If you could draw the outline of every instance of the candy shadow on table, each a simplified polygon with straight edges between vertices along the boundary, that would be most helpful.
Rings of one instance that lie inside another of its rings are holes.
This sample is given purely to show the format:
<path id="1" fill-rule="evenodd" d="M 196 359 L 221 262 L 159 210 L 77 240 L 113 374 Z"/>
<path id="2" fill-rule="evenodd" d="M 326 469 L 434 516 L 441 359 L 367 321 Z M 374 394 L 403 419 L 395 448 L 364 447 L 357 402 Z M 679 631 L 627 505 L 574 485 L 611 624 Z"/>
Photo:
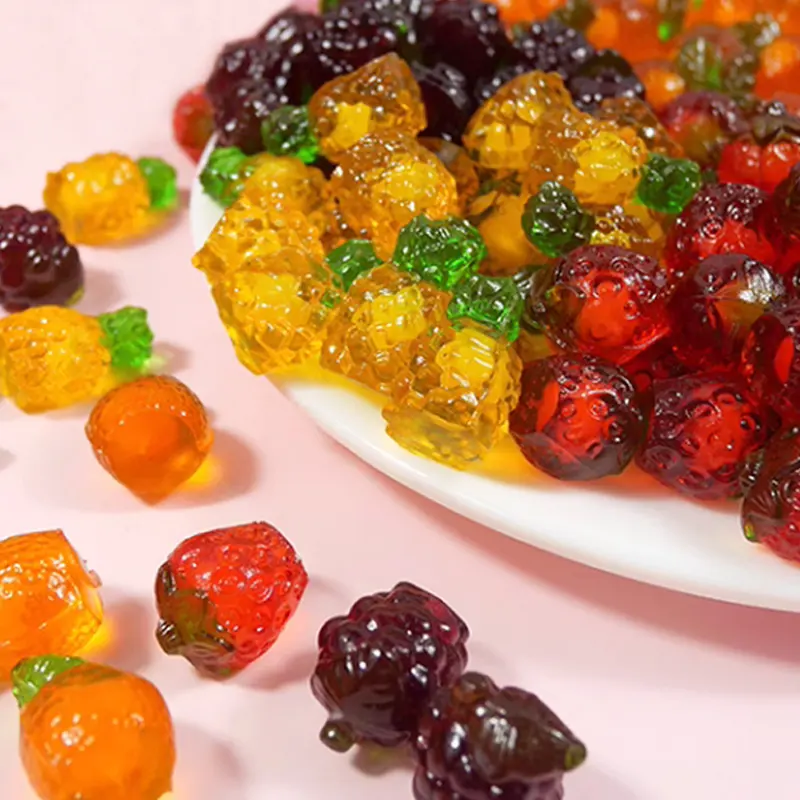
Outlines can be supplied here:
<path id="1" fill-rule="evenodd" d="M 191 798 L 191 800 L 218 800 L 241 797 L 246 789 L 244 768 L 230 744 L 215 738 L 205 731 L 192 724 L 175 720 L 176 748 L 178 755 L 174 779 L 174 794 L 176 798 Z"/>
<path id="2" fill-rule="evenodd" d="M 102 250 L 123 251 L 134 250 L 138 248 L 145 248 L 159 243 L 161 239 L 167 236 L 182 225 L 188 205 L 189 191 L 181 189 L 178 194 L 179 201 L 177 210 L 166 219 L 151 230 L 136 238 L 115 242 L 109 242 L 102 245 Z"/>
<path id="3" fill-rule="evenodd" d="M 1 448 L 0 449 L 0 471 L 1 471 L 9 467 L 14 462 L 16 457 L 10 452 Z"/>
<path id="4" fill-rule="evenodd" d="M 165 375 L 175 375 L 191 367 L 191 353 L 188 349 L 172 343 L 155 340 L 150 370 L 153 374 Z"/>
<path id="5" fill-rule="evenodd" d="M 110 270 L 99 269 L 94 267 L 85 267 L 84 294 L 76 307 L 82 314 L 97 315 L 115 310 L 124 304 L 124 296 L 119 284 L 119 279 L 116 273 Z"/>

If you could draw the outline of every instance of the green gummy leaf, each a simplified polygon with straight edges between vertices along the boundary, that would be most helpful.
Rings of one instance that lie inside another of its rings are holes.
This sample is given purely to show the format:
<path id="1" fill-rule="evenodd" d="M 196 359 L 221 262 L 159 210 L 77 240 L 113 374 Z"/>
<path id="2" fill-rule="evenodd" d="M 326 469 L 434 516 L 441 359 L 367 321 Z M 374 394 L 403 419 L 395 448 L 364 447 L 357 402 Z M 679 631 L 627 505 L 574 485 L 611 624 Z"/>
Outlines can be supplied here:
<path id="1" fill-rule="evenodd" d="M 85 663 L 81 658 L 47 655 L 25 659 L 14 667 L 11 674 L 12 692 L 20 708 L 22 708 L 35 698 L 39 691 L 58 676 L 73 668 Z"/>
<path id="2" fill-rule="evenodd" d="M 200 181 L 204 190 L 208 195 L 222 206 L 227 207 L 233 204 L 239 196 L 247 180 L 256 169 L 257 163 L 238 148 L 234 147 L 216 148 L 211 154 L 201 172 Z"/>
<path id="3" fill-rule="evenodd" d="M 381 259 L 376 255 L 371 242 L 367 240 L 350 240 L 331 251 L 326 258 L 326 264 L 334 275 L 333 284 L 337 288 L 348 292 L 352 284 L 359 276 L 382 264 Z"/>
<path id="4" fill-rule="evenodd" d="M 277 156 L 289 156 L 297 158 L 307 164 L 312 164 L 320 154 L 318 141 L 312 130 L 307 106 L 293 106 L 285 105 L 271 112 L 262 123 L 261 130 L 262 140 L 266 153 Z"/>
<path id="5" fill-rule="evenodd" d="M 138 160 L 137 165 L 141 173 L 147 182 L 151 209 L 159 211 L 166 211 L 174 209 L 178 203 L 177 174 L 175 168 L 160 158 L 145 157 Z"/>
<path id="6" fill-rule="evenodd" d="M 524 301 L 517 285 L 512 278 L 486 276 L 477 273 L 459 284 L 455 289 L 447 311 L 448 318 L 455 324 L 470 320 L 492 330 L 496 335 L 505 337 L 509 343 L 515 341 L 519 337 L 520 323 L 524 308 Z"/>
<path id="7" fill-rule="evenodd" d="M 147 320 L 147 311 L 141 308 L 128 306 L 111 313 L 99 315 L 97 319 L 104 333 L 103 345 L 109 350 L 111 357 L 111 365 L 116 370 L 137 372 L 142 370 L 152 356 L 152 345 L 154 337 Z"/>
<path id="8" fill-rule="evenodd" d="M 688 159 L 675 159 L 659 154 L 652 154 L 643 170 L 637 189 L 637 198 L 644 205 L 658 212 L 669 214 L 680 214 L 703 185 L 703 179 L 699 164 Z"/>
<path id="9" fill-rule="evenodd" d="M 530 242 L 541 252 L 551 258 L 558 257 L 579 247 L 589 243 L 595 224 L 594 217 L 584 209 L 572 191 L 555 182 L 544 182 L 536 194 L 528 199 L 521 220 L 524 233 Z"/>

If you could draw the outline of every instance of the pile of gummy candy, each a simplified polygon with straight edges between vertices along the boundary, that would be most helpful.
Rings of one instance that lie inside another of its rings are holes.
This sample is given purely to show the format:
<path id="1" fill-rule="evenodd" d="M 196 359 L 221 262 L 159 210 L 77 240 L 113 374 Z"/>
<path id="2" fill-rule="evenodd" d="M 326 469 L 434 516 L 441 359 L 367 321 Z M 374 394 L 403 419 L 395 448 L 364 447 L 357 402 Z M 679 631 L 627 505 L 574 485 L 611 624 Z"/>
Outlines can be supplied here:
<path id="1" fill-rule="evenodd" d="M 700 501 L 743 496 L 743 531 L 785 558 L 800 562 L 800 99 L 800 0 L 340 0 L 325 0 L 319 15 L 285 10 L 252 37 L 225 45 L 207 82 L 179 99 L 172 124 L 179 144 L 201 166 L 201 184 L 226 211 L 193 262 L 205 275 L 239 360 L 256 375 L 315 363 L 379 393 L 389 436 L 412 452 L 461 469 L 485 457 L 507 430 L 531 465 L 557 479 L 583 481 L 621 473 L 632 461 L 663 484 Z M 162 160 L 107 153 L 65 166 L 47 177 L 43 211 L 0 208 L 0 369 L 0 392 L 27 414 L 92 402 L 85 431 L 97 460 L 112 476 L 149 504 L 159 502 L 195 475 L 212 447 L 213 435 L 202 401 L 175 377 L 154 374 L 153 337 L 144 309 L 129 307 L 90 318 L 71 308 L 84 287 L 78 244 L 101 246 L 145 236 L 166 222 L 178 205 L 175 170 Z M 466 670 L 468 627 L 441 599 L 407 582 L 365 598 L 321 628 L 311 690 L 329 714 L 320 738 L 338 752 L 359 744 L 407 748 L 417 764 L 413 786 L 416 800 L 561 800 L 563 774 L 584 762 L 587 748 L 536 695 Z M 59 530 L 13 536 L 0 542 L 0 680 L 10 680 L 20 708 L 20 753 L 31 784 L 43 800 L 156 800 L 171 791 L 175 752 L 171 715 L 156 687 L 140 677 L 79 658 L 102 624 L 101 585 Z M 183 655 L 206 677 L 228 679 L 269 651 L 301 601 L 309 578 L 290 542 L 268 523 L 256 522 L 194 535 L 173 550 L 155 576 L 156 638 L 165 653 Z"/>

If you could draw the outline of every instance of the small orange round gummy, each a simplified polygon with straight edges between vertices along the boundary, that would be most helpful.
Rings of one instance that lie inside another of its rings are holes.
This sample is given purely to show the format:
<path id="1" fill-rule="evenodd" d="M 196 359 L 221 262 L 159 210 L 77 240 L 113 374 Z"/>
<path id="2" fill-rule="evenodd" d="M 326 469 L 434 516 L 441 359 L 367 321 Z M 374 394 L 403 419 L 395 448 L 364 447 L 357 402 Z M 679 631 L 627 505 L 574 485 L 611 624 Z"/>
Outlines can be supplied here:
<path id="1" fill-rule="evenodd" d="M 203 462 L 212 446 L 213 436 L 204 407 L 195 394 L 181 382 L 171 376 L 147 376 L 116 388 L 103 397 L 93 409 L 86 427 L 86 434 L 101 465 L 118 481 L 147 502 L 157 502 L 171 493 L 194 474 Z"/>

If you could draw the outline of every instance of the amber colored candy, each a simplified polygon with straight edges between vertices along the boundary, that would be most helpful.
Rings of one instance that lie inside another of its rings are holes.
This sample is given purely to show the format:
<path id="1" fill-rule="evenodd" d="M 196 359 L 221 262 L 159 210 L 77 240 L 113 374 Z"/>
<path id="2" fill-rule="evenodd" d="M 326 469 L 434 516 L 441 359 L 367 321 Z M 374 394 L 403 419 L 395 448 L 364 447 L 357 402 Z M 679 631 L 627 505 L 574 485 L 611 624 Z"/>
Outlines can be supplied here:
<path id="1" fill-rule="evenodd" d="M 682 94 L 686 89 L 686 83 L 683 77 L 677 72 L 669 61 L 654 60 L 642 62 L 635 65 L 635 71 L 644 86 L 648 103 L 658 113 L 673 100 Z"/>
<path id="2" fill-rule="evenodd" d="M 102 665 L 52 657 L 22 661 L 14 671 L 15 693 L 20 704 L 20 755 L 31 785 L 42 800 L 157 800 L 171 791 L 173 770 L 176 758 L 172 720 L 164 699 L 154 685 L 143 678 Z"/>
<path id="3" fill-rule="evenodd" d="M 480 180 L 476 166 L 464 149 L 454 143 L 434 137 L 420 137 L 417 141 L 441 160 L 456 182 L 456 188 L 458 193 L 460 210 L 465 211 L 469 204 L 478 193 L 480 186 Z"/>
<path id="4" fill-rule="evenodd" d="M 365 136 L 383 131 L 400 131 L 413 136 L 424 130 L 427 124 L 425 108 L 419 86 L 408 65 L 395 53 L 388 53 L 366 64 L 353 72 L 342 75 L 325 84 L 309 100 L 309 115 L 322 152 L 331 161 L 337 162 L 342 154 Z"/>
<path id="5" fill-rule="evenodd" d="M 502 20 L 508 26 L 542 17 L 557 9 L 562 4 L 563 0 L 489 0 L 497 6 Z"/>
<path id="6" fill-rule="evenodd" d="M 714 24 L 722 28 L 728 28 L 737 23 L 750 21 L 760 8 L 764 0 L 705 0 L 701 2 L 688 2 L 687 13 L 684 28 L 688 30 L 704 23 Z"/>
<path id="7" fill-rule="evenodd" d="M 622 96 L 604 99 L 595 115 L 599 119 L 613 123 L 619 128 L 628 127 L 634 130 L 646 148 L 649 153 L 657 153 L 679 159 L 683 154 L 683 150 L 669 135 L 666 130 L 661 124 L 650 106 L 639 98 Z M 606 198 L 603 202 L 612 202 Z"/>
<path id="8" fill-rule="evenodd" d="M 147 502 L 156 502 L 164 498 L 192 476 L 204 461 L 212 446 L 213 436 L 203 404 L 187 386 L 171 376 L 146 376 L 112 390 L 96 404 L 86 425 L 86 434 L 101 465 L 119 482 Z"/>
<path id="9" fill-rule="evenodd" d="M 800 36 L 781 36 L 763 49 L 760 56 L 759 68 L 756 78 L 756 92 L 761 98 L 770 99 L 779 91 L 796 91 L 800 81 Z"/>
<path id="10" fill-rule="evenodd" d="M 635 63 L 649 58 L 666 57 L 669 52 L 668 47 L 658 37 L 659 17 L 656 9 L 636 0 L 595 0 L 595 18 L 586 30 L 586 38 L 599 50 L 612 49 L 618 52 L 628 60 Z"/>
<path id="11" fill-rule="evenodd" d="M 661 221 L 655 213 L 634 201 L 623 205 L 589 205 L 586 210 L 594 216 L 595 225 L 589 242 L 593 245 L 615 245 L 654 258 L 658 259 L 664 246 L 666 233 Z"/>
<path id="12" fill-rule="evenodd" d="M 787 35 L 800 35 L 800 0 L 763 0 L 760 4 L 761 10 L 769 14 L 773 17 L 780 27 L 782 32 Z"/>
<path id="13" fill-rule="evenodd" d="M 365 137 L 343 155 L 330 181 L 331 188 L 339 204 L 344 221 L 355 229 L 366 226 L 376 252 L 382 258 L 388 259 L 393 253 L 399 231 L 415 217 L 423 213 L 431 219 L 441 219 L 458 213 L 459 203 L 455 180 L 441 161 L 427 149 L 405 133 L 387 131 Z"/>
<path id="14" fill-rule="evenodd" d="M 383 265 L 372 270 L 356 280 L 330 320 L 327 337 L 323 344 L 320 360 L 323 367 L 357 381 L 366 386 L 398 398 L 406 392 L 411 378 L 412 361 L 421 355 L 429 360 L 435 355 L 442 327 L 450 327 L 445 314 L 451 297 L 408 272 L 401 272 L 390 265 Z"/>
<path id="15" fill-rule="evenodd" d="M 12 536 L 0 541 L 0 583 L 3 589 L 0 599 L 0 682 L 8 679 L 12 669 L 22 658 L 50 653 L 64 655 L 74 653 L 88 643 L 101 624 L 103 615 L 99 592 L 100 581 L 94 573 L 89 571 L 60 529 Z"/>

